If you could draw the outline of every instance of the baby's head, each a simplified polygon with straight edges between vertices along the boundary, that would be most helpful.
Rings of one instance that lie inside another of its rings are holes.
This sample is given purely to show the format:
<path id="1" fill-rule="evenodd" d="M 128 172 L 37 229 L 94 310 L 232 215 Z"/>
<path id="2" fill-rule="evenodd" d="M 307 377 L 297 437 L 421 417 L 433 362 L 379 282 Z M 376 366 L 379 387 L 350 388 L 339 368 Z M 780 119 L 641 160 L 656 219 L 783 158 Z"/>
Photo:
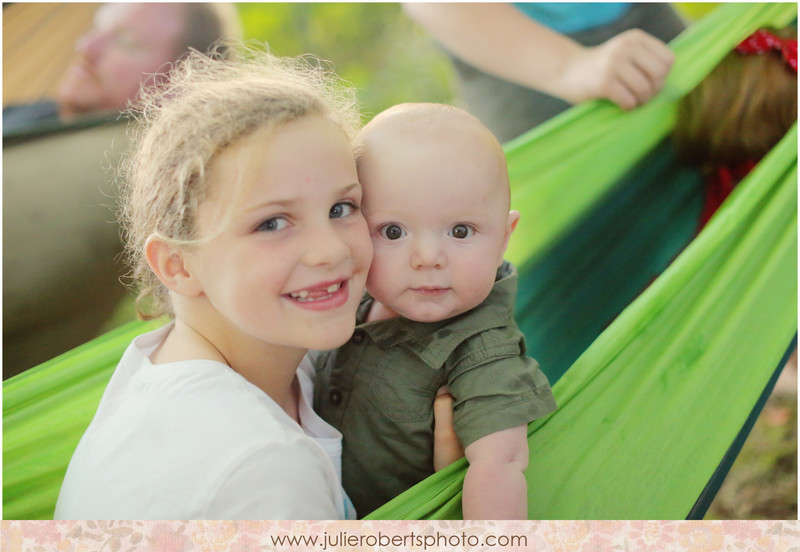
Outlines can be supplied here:
<path id="1" fill-rule="evenodd" d="M 778 142 L 797 119 L 797 74 L 779 47 L 757 53 L 744 42 L 742 46 L 729 53 L 707 77 L 683 99 L 679 106 L 678 120 L 674 133 L 678 150 L 683 159 L 701 166 L 732 165 L 761 158 Z M 763 29 L 769 40 L 774 40 L 775 44 L 796 38 L 796 29 L 785 29 L 780 31 Z M 796 61 L 796 39 L 794 45 L 794 57 Z"/>
<path id="2" fill-rule="evenodd" d="M 401 104 L 381 113 L 365 126 L 354 142 L 359 178 L 364 188 L 363 211 L 369 225 L 374 254 L 366 288 L 374 298 L 395 314 L 416 321 L 430 322 L 444 320 L 466 312 L 483 302 L 491 291 L 509 239 L 519 217 L 516 211 L 509 212 L 510 194 L 506 161 L 501 145 L 488 129 L 473 116 L 458 108 L 439 104 Z"/>
<path id="3" fill-rule="evenodd" d="M 169 290 L 149 266 L 146 247 L 153 235 L 168 243 L 189 248 L 215 237 L 197 226 L 202 217 L 214 221 L 214 232 L 240 231 L 264 240 L 259 250 L 266 256 L 282 242 L 270 236 L 285 226 L 289 217 L 282 212 L 248 229 L 238 229 L 245 217 L 240 213 L 256 213 L 258 206 L 245 206 L 244 201 L 264 202 L 282 199 L 298 200 L 291 190 L 271 190 L 264 181 L 267 169 L 277 172 L 281 157 L 265 170 L 264 159 L 276 157 L 283 146 L 305 136 L 307 121 L 319 121 L 321 140 L 333 158 L 318 168 L 335 174 L 321 176 L 324 196 L 319 201 L 330 202 L 327 209 L 342 208 L 329 218 L 349 215 L 352 209 L 343 203 L 351 198 L 331 197 L 355 182 L 355 208 L 361 196 L 349 141 L 360 124 L 354 93 L 315 60 L 279 58 L 266 53 L 249 51 L 235 61 L 220 61 L 194 52 L 171 71 L 169 82 L 159 88 L 143 91 L 142 104 L 133 115 L 139 120 L 132 139 L 133 146 L 123 162 L 119 176 L 124 179 L 121 218 L 133 278 L 139 289 L 138 310 L 143 319 L 173 312 Z M 302 150 L 294 153 L 293 163 L 308 165 L 317 159 L 310 153 Z M 236 267 L 219 265 L 219 273 L 234 272 Z M 368 266 L 369 241 L 364 241 Z M 302 207 L 285 205 L 285 211 Z M 360 296 L 359 289 L 350 292 Z"/>

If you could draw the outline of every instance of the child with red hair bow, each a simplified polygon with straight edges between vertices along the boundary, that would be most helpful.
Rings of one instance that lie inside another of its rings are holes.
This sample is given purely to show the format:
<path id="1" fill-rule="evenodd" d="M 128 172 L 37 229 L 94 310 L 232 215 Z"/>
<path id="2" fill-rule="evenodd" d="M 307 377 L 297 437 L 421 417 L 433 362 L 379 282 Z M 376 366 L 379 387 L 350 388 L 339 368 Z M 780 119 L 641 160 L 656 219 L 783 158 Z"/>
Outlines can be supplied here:
<path id="1" fill-rule="evenodd" d="M 797 50 L 796 29 L 788 28 L 783 30 L 759 29 L 730 52 L 704 80 L 686 96 L 679 106 L 679 115 L 674 134 L 679 155 L 685 160 L 701 167 L 707 177 L 706 196 L 698 230 L 702 228 L 735 187 L 770 149 L 781 139 L 797 119 Z"/>

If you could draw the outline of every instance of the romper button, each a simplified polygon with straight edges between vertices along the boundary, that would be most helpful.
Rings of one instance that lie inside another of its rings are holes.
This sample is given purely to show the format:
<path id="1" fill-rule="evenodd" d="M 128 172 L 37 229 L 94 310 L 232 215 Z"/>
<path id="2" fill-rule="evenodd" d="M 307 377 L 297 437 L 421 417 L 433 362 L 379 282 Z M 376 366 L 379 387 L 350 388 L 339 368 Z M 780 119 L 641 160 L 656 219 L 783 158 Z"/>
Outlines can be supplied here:
<path id="1" fill-rule="evenodd" d="M 329 399 L 332 404 L 337 405 L 341 403 L 342 399 L 342 394 L 340 390 L 334 388 L 330 390 L 329 395 Z"/>
<path id="2" fill-rule="evenodd" d="M 352 342 L 356 344 L 360 344 L 364 342 L 366 335 L 364 331 L 359 329 L 355 331 L 352 337 Z"/>

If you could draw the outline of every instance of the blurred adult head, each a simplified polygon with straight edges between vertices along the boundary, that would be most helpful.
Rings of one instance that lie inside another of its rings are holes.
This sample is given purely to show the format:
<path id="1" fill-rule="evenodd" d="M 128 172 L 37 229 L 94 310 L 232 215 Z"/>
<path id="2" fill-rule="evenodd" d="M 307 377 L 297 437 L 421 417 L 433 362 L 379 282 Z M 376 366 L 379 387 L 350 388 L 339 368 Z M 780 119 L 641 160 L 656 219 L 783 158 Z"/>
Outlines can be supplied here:
<path id="1" fill-rule="evenodd" d="M 109 3 L 101 6 L 95 14 L 93 28 L 76 41 L 76 57 L 67 69 L 59 82 L 57 98 L 60 114 L 66 117 L 87 112 L 125 109 L 128 100 L 136 100 L 141 82 L 152 82 L 155 74 L 169 69 L 168 64 L 184 56 L 191 47 L 205 53 L 221 40 L 242 38 L 235 7 L 229 4 L 203 3 L 145 3 L 125 4 Z M 220 55 L 226 55 L 227 51 L 224 47 L 219 50 Z"/>

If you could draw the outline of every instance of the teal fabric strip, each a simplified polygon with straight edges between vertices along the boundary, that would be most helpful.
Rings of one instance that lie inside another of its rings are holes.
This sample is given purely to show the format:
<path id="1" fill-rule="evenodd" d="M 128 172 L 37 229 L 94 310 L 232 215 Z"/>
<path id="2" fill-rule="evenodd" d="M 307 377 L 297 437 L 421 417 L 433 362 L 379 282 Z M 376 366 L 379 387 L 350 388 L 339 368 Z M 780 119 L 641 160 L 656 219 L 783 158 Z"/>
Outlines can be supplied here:
<path id="1" fill-rule="evenodd" d="M 536 257 L 521 267 L 516 309 L 517 320 L 527 339 L 528 352 L 538 360 L 552 384 L 556 382 L 578 357 L 639 293 L 644 290 L 694 237 L 703 200 L 704 184 L 698 172 L 677 162 L 670 142 L 666 139 L 625 175 L 618 185 L 572 228 L 542 255 Z"/>

